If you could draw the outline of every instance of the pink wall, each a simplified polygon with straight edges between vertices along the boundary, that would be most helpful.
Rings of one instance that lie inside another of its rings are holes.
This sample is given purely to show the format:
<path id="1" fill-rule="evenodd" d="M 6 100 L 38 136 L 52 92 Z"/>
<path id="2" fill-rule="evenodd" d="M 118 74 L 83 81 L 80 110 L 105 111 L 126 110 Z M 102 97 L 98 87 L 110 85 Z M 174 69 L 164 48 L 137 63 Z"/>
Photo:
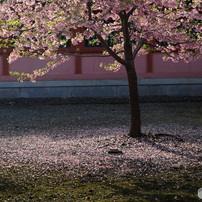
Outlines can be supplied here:
<path id="1" fill-rule="evenodd" d="M 109 57 L 85 57 L 81 58 L 81 74 L 76 74 L 76 57 L 71 57 L 70 61 L 60 65 L 55 69 L 51 71 L 46 75 L 37 79 L 40 80 L 62 80 L 85 79 L 119 79 L 126 78 L 126 73 L 124 67 L 123 67 L 117 72 L 106 71 L 106 70 L 100 67 L 100 62 L 105 61 L 105 63 L 114 61 Z M 171 61 L 164 62 L 162 59 L 163 54 L 158 53 L 154 53 L 152 56 L 152 64 L 151 64 L 153 72 L 148 72 L 147 55 L 140 56 L 135 59 L 135 63 L 138 77 L 141 78 L 160 78 L 189 77 L 202 77 L 202 59 L 188 64 L 183 62 L 175 63 Z M 29 72 L 29 73 L 38 68 L 42 68 L 46 65 L 47 61 L 45 60 L 40 60 L 37 58 L 22 58 L 9 65 L 9 71 Z M 18 78 L 3 75 L 3 62 L 1 54 L 0 57 L 0 81 L 14 81 Z"/>
<path id="2" fill-rule="evenodd" d="M 46 66 L 47 62 L 51 60 L 41 60 L 37 58 L 33 58 L 25 57 L 19 59 L 13 63 L 12 62 L 9 66 L 9 70 L 11 71 L 15 71 L 22 72 L 32 73 L 33 70 L 40 69 Z M 51 75 L 54 74 L 58 75 L 63 74 L 74 74 L 74 68 L 75 58 L 73 57 L 71 57 L 70 61 L 67 62 L 60 65 L 56 68 L 52 70 L 47 74 Z"/>
<path id="3" fill-rule="evenodd" d="M 137 73 L 137 75 L 140 75 L 142 73 L 146 73 L 147 71 L 147 56 L 145 55 L 144 55 L 137 57 L 135 60 L 135 66 Z"/>
<path id="4" fill-rule="evenodd" d="M 106 71 L 103 67 L 100 67 L 100 63 L 103 62 L 106 64 L 111 63 L 115 60 L 114 59 L 110 57 L 103 58 L 99 57 L 93 57 L 89 58 L 86 57 L 82 58 L 82 74 L 110 74 L 112 73 L 116 75 L 117 74 L 127 75 L 124 67 L 122 66 L 119 71 L 115 72 L 110 71 Z M 141 57 L 137 57 L 135 60 L 136 69 L 138 73 L 146 73 L 146 56 L 139 56 Z"/>
<path id="5" fill-rule="evenodd" d="M 202 60 L 198 60 L 193 62 L 187 63 L 186 63 L 183 61 L 181 61 L 177 63 L 175 63 L 170 60 L 169 60 L 165 62 L 162 59 L 163 54 L 158 53 L 154 53 L 153 56 L 153 69 L 154 73 L 173 73 L 177 72 L 186 73 L 196 72 L 201 73 L 202 71 Z"/>
<path id="6" fill-rule="evenodd" d="M 113 58 L 109 57 L 103 58 L 99 57 L 95 57 L 87 58 L 89 57 L 85 57 L 83 58 L 82 59 L 82 64 L 81 62 L 82 70 L 82 74 L 85 75 L 96 75 L 101 77 L 99 78 L 103 78 L 108 75 L 111 75 L 113 79 L 113 74 L 115 77 L 119 75 L 119 76 L 124 75 L 125 77 L 125 70 L 122 66 L 120 70 L 116 72 L 105 70 L 104 67 L 100 67 L 100 63 L 103 62 L 106 64 L 111 63 L 113 63 Z"/>

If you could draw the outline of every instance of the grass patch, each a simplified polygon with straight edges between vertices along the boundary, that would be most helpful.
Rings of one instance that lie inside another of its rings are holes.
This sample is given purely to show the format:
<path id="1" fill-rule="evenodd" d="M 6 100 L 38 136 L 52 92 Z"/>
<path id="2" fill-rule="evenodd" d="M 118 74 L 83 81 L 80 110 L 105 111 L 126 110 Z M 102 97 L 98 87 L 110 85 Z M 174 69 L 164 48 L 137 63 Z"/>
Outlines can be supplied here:
<path id="1" fill-rule="evenodd" d="M 24 167 L 12 167 L 6 169 L 0 168 L 0 201 L 170 201 L 199 201 L 197 194 L 198 189 L 202 187 L 201 180 L 202 175 L 199 167 L 192 168 L 184 170 L 175 170 L 167 172 L 146 174 L 141 176 L 128 175 L 120 178 L 109 176 L 111 177 L 94 176 L 74 177 L 67 176 L 65 171 L 36 172 Z"/>

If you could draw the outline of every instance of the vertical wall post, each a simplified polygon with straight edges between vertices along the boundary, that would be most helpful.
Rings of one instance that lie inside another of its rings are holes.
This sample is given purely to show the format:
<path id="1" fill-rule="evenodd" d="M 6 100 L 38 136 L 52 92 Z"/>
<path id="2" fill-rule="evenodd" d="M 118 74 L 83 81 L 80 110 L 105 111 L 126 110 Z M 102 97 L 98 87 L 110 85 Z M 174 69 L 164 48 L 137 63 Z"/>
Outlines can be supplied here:
<path id="1" fill-rule="evenodd" d="M 152 52 L 149 52 L 147 55 L 147 73 L 152 73 L 153 71 L 153 56 Z"/>

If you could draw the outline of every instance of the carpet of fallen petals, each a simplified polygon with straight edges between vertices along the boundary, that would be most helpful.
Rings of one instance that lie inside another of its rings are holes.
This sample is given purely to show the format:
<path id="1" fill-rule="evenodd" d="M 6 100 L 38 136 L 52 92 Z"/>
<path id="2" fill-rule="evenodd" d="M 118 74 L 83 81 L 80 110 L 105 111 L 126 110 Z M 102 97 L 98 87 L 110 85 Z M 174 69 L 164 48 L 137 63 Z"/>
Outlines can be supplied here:
<path id="1" fill-rule="evenodd" d="M 23 105 L 12 103 L 12 105 L 0 105 L 0 166 L 6 169 L 13 166 L 28 166 L 34 169 L 39 169 L 42 173 L 49 170 L 64 170 L 67 175 L 109 175 L 113 174 L 117 175 L 138 174 L 150 172 L 159 172 L 172 169 L 186 169 L 186 167 L 201 165 L 202 109 L 202 103 L 191 102 L 193 103 L 141 103 L 142 119 L 142 131 L 145 133 L 165 133 L 175 135 L 181 137 L 182 141 L 172 137 L 167 137 L 151 138 L 153 137 L 135 139 L 128 137 L 128 133 L 130 113 L 128 104 L 78 104 L 56 105 L 47 105 L 41 104 Z M 107 153 L 111 149 L 118 149 L 123 153 L 113 154 Z"/>

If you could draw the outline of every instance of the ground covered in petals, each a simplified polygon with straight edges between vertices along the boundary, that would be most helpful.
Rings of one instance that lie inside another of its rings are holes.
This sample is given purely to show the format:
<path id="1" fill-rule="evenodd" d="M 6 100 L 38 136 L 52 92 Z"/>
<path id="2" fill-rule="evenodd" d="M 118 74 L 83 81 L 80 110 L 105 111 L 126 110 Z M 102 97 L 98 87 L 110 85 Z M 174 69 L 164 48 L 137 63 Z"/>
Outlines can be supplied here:
<path id="1" fill-rule="evenodd" d="M 202 107 L 202 103 L 198 102 L 187 103 L 183 102 L 181 103 L 141 103 L 142 119 L 142 129 L 144 133 L 163 133 L 170 134 L 181 138 L 176 138 L 168 136 L 154 137 L 150 136 L 136 139 L 129 138 L 127 134 L 128 133 L 130 113 L 128 104 L 85 104 L 49 105 L 39 104 L 24 105 L 12 103 L 11 105 L 0 105 L 0 176 L 10 176 L 11 171 L 14 170 L 13 179 L 18 173 L 31 179 L 53 178 L 58 175 L 74 179 L 99 177 L 103 179 L 108 179 L 112 176 L 114 179 L 125 178 L 133 178 L 148 175 L 155 173 L 184 172 L 191 169 L 199 170 L 201 166 Z M 0 192 L 5 186 L 5 182 L 0 180 Z M 121 153 L 108 153 L 112 149 L 118 149 Z M 201 178 L 201 174 L 197 172 L 198 178 Z"/>

